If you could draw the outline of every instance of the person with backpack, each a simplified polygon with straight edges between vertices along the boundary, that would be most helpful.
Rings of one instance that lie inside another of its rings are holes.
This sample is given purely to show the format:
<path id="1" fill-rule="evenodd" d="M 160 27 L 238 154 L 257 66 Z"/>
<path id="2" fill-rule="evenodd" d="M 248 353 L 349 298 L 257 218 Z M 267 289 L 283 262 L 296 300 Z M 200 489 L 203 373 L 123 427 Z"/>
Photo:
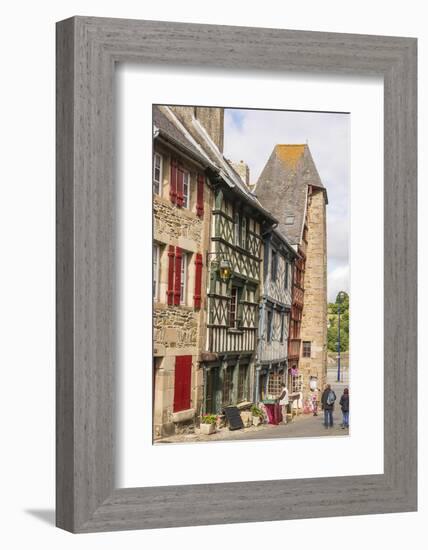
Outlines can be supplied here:
<path id="1" fill-rule="evenodd" d="M 345 388 L 343 393 L 340 399 L 340 404 L 342 411 L 343 420 L 342 425 L 342 429 L 350 428 L 349 427 L 349 389 Z"/>
<path id="2" fill-rule="evenodd" d="M 334 404 L 336 400 L 336 394 L 332 389 L 330 384 L 327 384 L 325 389 L 322 395 L 321 400 L 322 408 L 324 412 L 324 424 L 325 428 L 333 427 L 333 416 Z"/>

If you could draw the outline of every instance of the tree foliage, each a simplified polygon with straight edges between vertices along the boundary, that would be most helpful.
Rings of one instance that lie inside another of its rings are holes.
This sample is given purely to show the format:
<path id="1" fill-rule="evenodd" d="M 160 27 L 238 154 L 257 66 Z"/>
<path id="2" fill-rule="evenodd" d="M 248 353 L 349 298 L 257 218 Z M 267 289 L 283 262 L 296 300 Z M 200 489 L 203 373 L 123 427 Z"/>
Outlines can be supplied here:
<path id="1" fill-rule="evenodd" d="M 334 303 L 328 303 L 328 331 L 327 335 L 328 339 L 328 350 L 334 352 L 338 352 L 338 326 L 339 322 L 338 315 L 340 308 L 340 351 L 349 351 L 349 295 L 345 292 L 339 292 Z"/>

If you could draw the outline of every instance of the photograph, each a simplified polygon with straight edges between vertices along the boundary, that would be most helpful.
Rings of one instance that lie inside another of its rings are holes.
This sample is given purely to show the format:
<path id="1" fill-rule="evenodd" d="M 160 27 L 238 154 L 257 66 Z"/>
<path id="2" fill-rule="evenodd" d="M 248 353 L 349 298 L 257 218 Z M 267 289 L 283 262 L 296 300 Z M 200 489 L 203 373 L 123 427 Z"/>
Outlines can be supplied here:
<path id="1" fill-rule="evenodd" d="M 174 443 L 349 435 L 350 388 L 349 383 L 349 234 L 350 216 L 349 193 L 349 113 L 316 112 L 173 105 L 153 105 L 153 443 Z"/>
<path id="2" fill-rule="evenodd" d="M 428 30 L 423 2 L 319 2 L 286 3 L 137 1 L 34 2 L 5 2 L 2 12 L 3 65 L 1 249 L 2 472 L 0 548 L 56 550 L 187 550 L 284 545 L 346 546 L 346 550 L 402 550 L 421 547 L 428 523 L 428 478 L 422 465 L 428 461 L 428 410 L 424 402 L 423 366 L 428 360 L 428 347 L 419 344 L 427 324 L 425 279 L 428 275 L 425 206 L 428 202 L 428 163 L 423 152 L 428 143 L 428 109 L 423 106 L 428 93 Z"/>

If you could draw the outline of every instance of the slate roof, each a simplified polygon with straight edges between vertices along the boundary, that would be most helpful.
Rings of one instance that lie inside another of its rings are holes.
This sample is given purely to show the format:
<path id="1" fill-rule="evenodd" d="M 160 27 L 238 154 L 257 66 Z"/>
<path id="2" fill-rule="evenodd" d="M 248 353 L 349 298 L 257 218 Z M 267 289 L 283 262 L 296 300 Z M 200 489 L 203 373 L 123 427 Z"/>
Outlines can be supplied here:
<path id="1" fill-rule="evenodd" d="M 154 105 L 153 108 L 153 121 L 154 133 L 160 135 L 171 143 L 189 154 L 197 160 L 201 161 L 206 164 L 207 160 L 198 147 L 196 147 L 176 125 L 171 118 L 167 116 L 166 112 L 158 106 Z"/>
<path id="2" fill-rule="evenodd" d="M 306 211 L 308 188 L 309 184 L 323 190 L 327 203 L 327 192 L 321 181 L 309 148 L 308 144 L 277 144 L 273 150 L 256 184 L 255 193 L 258 199 L 265 208 L 270 211 L 279 222 L 278 229 L 292 245 L 299 245 L 301 242 Z"/>
<path id="3" fill-rule="evenodd" d="M 220 151 L 198 119 L 193 116 L 184 116 L 174 109 L 167 106 L 153 106 L 153 128 L 155 136 L 158 135 L 185 151 L 219 176 L 220 179 L 242 199 L 265 216 L 271 224 L 278 223 L 272 213 L 263 206 L 245 184 L 240 177 Z"/>
<path id="4" fill-rule="evenodd" d="M 300 256 L 299 255 L 298 253 L 288 240 L 286 238 L 283 233 L 281 233 L 278 229 L 274 228 L 272 232 L 278 240 L 282 242 L 287 250 L 291 256 L 296 257 Z"/>

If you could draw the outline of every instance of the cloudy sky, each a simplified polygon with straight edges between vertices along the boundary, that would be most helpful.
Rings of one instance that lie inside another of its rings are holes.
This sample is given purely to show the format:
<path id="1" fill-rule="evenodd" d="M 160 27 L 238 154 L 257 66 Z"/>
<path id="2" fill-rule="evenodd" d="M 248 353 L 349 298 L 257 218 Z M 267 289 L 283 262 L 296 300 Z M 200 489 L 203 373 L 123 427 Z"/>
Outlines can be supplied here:
<path id="1" fill-rule="evenodd" d="M 244 160 L 250 167 L 250 182 L 255 183 L 276 144 L 308 143 L 322 182 L 327 189 L 329 202 L 327 209 L 328 301 L 334 301 L 339 290 L 349 291 L 349 193 L 350 171 L 349 140 L 349 115 L 336 113 L 249 110 L 225 109 L 225 122 L 224 155 L 232 161 Z"/>

